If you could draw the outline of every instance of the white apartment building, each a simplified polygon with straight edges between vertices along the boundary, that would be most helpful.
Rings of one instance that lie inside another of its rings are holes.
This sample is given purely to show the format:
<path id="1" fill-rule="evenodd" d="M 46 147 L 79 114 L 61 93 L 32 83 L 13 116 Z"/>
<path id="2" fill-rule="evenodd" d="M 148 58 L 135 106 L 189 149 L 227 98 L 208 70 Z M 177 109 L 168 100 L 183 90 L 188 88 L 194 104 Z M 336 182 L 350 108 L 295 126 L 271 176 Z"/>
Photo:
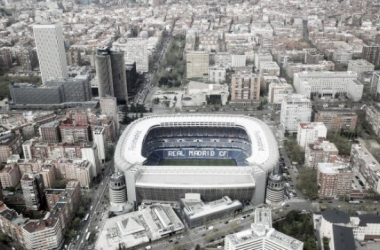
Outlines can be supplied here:
<path id="1" fill-rule="evenodd" d="M 255 56 L 255 62 L 254 60 L 255 69 L 258 70 L 260 69 L 260 63 L 265 62 L 269 62 L 273 61 L 273 59 L 272 55 L 268 52 L 263 52 L 261 53 L 256 53 Z"/>
<path id="2" fill-rule="evenodd" d="M 326 138 L 327 134 L 327 129 L 325 125 L 321 122 L 313 122 L 309 123 L 299 123 L 298 127 L 297 138 L 297 142 L 300 147 L 305 148 L 308 144 L 316 142 L 320 137 Z"/>
<path id="3" fill-rule="evenodd" d="M 360 59 L 358 60 L 350 60 L 348 63 L 348 71 L 352 71 L 356 73 L 359 75 L 364 72 L 369 71 L 374 71 L 375 67 L 373 64 L 364 59 Z"/>
<path id="4" fill-rule="evenodd" d="M 226 78 L 226 69 L 224 66 L 220 65 L 213 65 L 215 66 L 210 66 L 209 71 L 209 80 L 212 82 L 217 83 L 221 83 L 225 82 Z"/>
<path id="5" fill-rule="evenodd" d="M 46 79 L 51 78 L 67 78 L 68 76 L 65 48 L 64 47 L 63 32 L 61 26 L 56 24 L 49 25 L 34 25 L 33 28 L 35 41 L 37 49 L 38 60 L 41 73 L 42 82 L 45 83 Z"/>
<path id="6" fill-rule="evenodd" d="M 82 160 L 86 160 L 90 162 L 91 164 L 91 173 L 93 177 L 96 177 L 100 171 L 100 162 L 98 154 L 97 146 L 95 143 L 91 145 L 86 145 L 86 146 L 81 148 L 82 158 Z"/>
<path id="7" fill-rule="evenodd" d="M 231 57 L 231 66 L 234 67 L 245 67 L 246 65 L 246 55 L 244 54 L 232 54 Z"/>
<path id="8" fill-rule="evenodd" d="M 97 146 L 98 155 L 101 162 L 105 162 L 106 156 L 106 131 L 104 127 L 99 126 L 95 126 L 93 130 L 93 140 Z"/>
<path id="9" fill-rule="evenodd" d="M 186 70 L 187 68 L 186 74 L 188 79 L 191 78 L 204 78 L 208 79 L 209 69 L 209 53 L 202 51 L 190 51 L 186 53 Z"/>
<path id="10" fill-rule="evenodd" d="M 111 97 L 110 96 L 106 97 L 100 98 L 100 105 L 101 113 L 104 114 L 108 115 L 112 117 L 114 121 L 113 123 L 115 127 L 116 132 L 116 136 L 118 135 L 119 131 L 119 116 L 117 104 L 117 100 L 115 97 Z"/>
<path id="11" fill-rule="evenodd" d="M 298 94 L 302 94 L 308 97 L 316 95 L 321 95 L 321 97 L 330 97 L 334 98 L 338 94 L 346 95 L 354 101 L 358 101 L 361 99 L 363 92 L 363 86 L 360 82 L 356 80 L 357 76 L 355 72 L 350 71 L 344 72 L 337 72 L 324 71 L 320 72 L 302 72 L 294 74 L 294 82 L 293 84 Z"/>
<path id="12" fill-rule="evenodd" d="M 293 133 L 298 131 L 298 123 L 307 123 L 311 121 L 312 106 L 310 100 L 304 96 L 299 94 L 293 94 L 284 98 L 281 104 L 281 112 L 280 119 L 281 125 L 283 130 L 288 132 Z"/>
<path id="13" fill-rule="evenodd" d="M 112 47 L 117 50 L 124 51 L 124 60 L 126 64 L 136 62 L 136 70 L 140 73 L 144 73 L 149 71 L 149 57 L 148 44 L 148 40 L 143 38 L 128 38 L 127 42 L 123 37 L 112 44 Z"/>
<path id="14" fill-rule="evenodd" d="M 279 81 L 278 83 L 270 83 L 269 86 L 268 93 L 268 97 L 269 103 L 276 104 L 281 104 L 283 100 L 286 96 L 291 95 L 293 92 L 293 88 L 290 84 Z"/>
<path id="15" fill-rule="evenodd" d="M 32 220 L 25 224 L 22 228 L 26 249 L 35 249 L 44 250 L 57 249 L 60 247 L 63 237 L 62 229 L 61 226 L 61 222 L 59 217 L 51 216 L 49 212 L 46 217 L 48 218 L 41 220 Z"/>
<path id="16" fill-rule="evenodd" d="M 260 65 L 259 70 L 261 75 L 264 76 L 279 76 L 280 74 L 280 68 L 276 62 L 272 61 L 264 61 L 266 62 L 261 62 Z"/>

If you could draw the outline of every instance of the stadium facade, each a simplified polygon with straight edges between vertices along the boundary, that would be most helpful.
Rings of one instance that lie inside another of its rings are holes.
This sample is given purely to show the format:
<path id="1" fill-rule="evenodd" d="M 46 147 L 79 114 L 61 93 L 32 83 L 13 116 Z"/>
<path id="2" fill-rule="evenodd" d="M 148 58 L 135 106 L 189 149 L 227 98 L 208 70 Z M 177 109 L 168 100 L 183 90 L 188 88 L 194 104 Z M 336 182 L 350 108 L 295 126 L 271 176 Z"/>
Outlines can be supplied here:
<path id="1" fill-rule="evenodd" d="M 232 200 L 250 201 L 256 204 L 265 202 L 266 179 L 268 175 L 277 164 L 279 156 L 277 143 L 273 134 L 267 125 L 260 120 L 251 117 L 238 115 L 188 114 L 177 114 L 175 115 L 159 115 L 149 116 L 138 120 L 129 125 L 120 137 L 115 153 L 115 163 L 117 170 L 124 172 L 126 180 L 128 201 L 136 203 L 154 201 L 178 202 L 180 198 L 185 197 L 185 193 L 200 193 L 203 200 L 208 201 L 219 199 L 224 196 L 229 196 Z M 197 164 L 190 164 L 193 160 Z"/>

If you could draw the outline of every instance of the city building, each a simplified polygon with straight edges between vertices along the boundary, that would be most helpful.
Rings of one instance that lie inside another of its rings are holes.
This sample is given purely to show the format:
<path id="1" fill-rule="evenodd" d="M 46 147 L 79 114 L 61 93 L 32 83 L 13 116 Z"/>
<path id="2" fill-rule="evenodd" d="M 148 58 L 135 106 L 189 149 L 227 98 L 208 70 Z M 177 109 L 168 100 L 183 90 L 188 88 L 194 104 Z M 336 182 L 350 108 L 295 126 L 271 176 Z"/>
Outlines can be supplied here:
<path id="1" fill-rule="evenodd" d="M 104 98 L 100 98 L 100 109 L 102 114 L 104 114 L 108 115 L 113 118 L 113 119 L 115 126 L 116 133 L 115 135 L 116 137 L 119 133 L 119 123 L 118 112 L 117 101 L 115 97 L 102 97 Z M 112 142 L 113 140 L 115 138 L 112 138 Z"/>
<path id="2" fill-rule="evenodd" d="M 227 84 L 211 83 L 206 83 L 194 81 L 190 81 L 184 89 L 185 90 L 181 100 L 181 105 L 184 107 L 200 107 L 206 105 L 209 103 L 217 103 L 223 105 L 223 106 L 227 104 L 229 96 L 229 88 Z"/>
<path id="3" fill-rule="evenodd" d="M 116 97 L 120 101 L 127 101 L 128 97 L 127 86 L 126 73 L 123 53 L 118 51 L 112 51 L 109 47 L 105 47 L 97 50 L 96 55 L 96 68 L 98 83 L 99 97 L 108 97 L 106 96 Z"/>
<path id="4" fill-rule="evenodd" d="M 276 83 L 273 82 L 269 84 L 268 89 L 268 99 L 269 103 L 276 104 L 281 104 L 285 97 L 292 94 L 293 92 L 293 88 L 290 84 L 281 82 L 282 81 L 279 81 Z"/>
<path id="5" fill-rule="evenodd" d="M 266 192 L 266 202 L 270 204 L 276 203 L 280 203 L 283 201 L 284 197 L 285 182 L 282 175 L 273 173 L 269 175 L 267 187 Z"/>
<path id="6" fill-rule="evenodd" d="M 367 106 L 365 119 L 373 132 L 377 135 L 376 136 L 380 137 L 380 108 L 377 103 Z"/>
<path id="7" fill-rule="evenodd" d="M 53 121 L 43 124 L 39 127 L 39 131 L 40 137 L 43 142 L 52 143 L 59 143 L 60 141 L 60 137 L 59 122 L 57 121 Z M 25 155 L 25 150 L 24 153 L 25 159 L 27 159 Z M 23 146 L 23 148 L 25 144 L 24 142 Z"/>
<path id="8" fill-rule="evenodd" d="M 338 156 L 339 151 L 338 150 L 334 143 L 333 143 L 323 139 L 319 141 L 311 144 L 308 144 L 305 149 L 305 165 L 309 167 L 316 168 L 317 168 L 319 162 L 320 163 L 329 163 L 332 159 L 332 157 L 334 157 Z"/>
<path id="9" fill-rule="evenodd" d="M 357 73 L 358 76 L 362 74 L 364 72 L 370 71 L 374 71 L 375 67 L 373 64 L 364 59 L 360 59 L 358 60 L 351 60 L 348 62 L 348 66 L 347 70 L 350 71 Z"/>
<path id="10" fill-rule="evenodd" d="M 255 53 L 254 64 L 256 70 L 257 72 L 260 68 L 260 64 L 263 62 L 269 62 L 273 61 L 273 59 L 272 55 L 268 52 L 261 52 L 259 53 Z"/>
<path id="11" fill-rule="evenodd" d="M 85 189 L 89 189 L 91 185 L 93 177 L 95 177 L 92 172 L 93 172 L 93 167 L 91 163 L 89 161 L 85 160 L 58 160 L 57 165 L 57 173 L 60 178 L 65 179 L 72 180 L 76 180 L 78 181 L 81 188 Z"/>
<path id="12" fill-rule="evenodd" d="M 85 143 L 90 141 L 89 132 L 89 126 L 87 125 L 80 125 L 66 124 L 62 123 L 59 127 L 60 133 L 62 140 L 63 143 Z"/>
<path id="13" fill-rule="evenodd" d="M 63 31 L 61 26 L 57 24 L 51 24 L 49 25 L 33 25 L 34 36 L 37 49 L 38 58 L 41 75 L 43 83 L 45 83 L 46 79 L 52 77 L 57 78 L 55 77 L 67 78 L 68 76 L 66 57 L 64 45 Z"/>
<path id="14" fill-rule="evenodd" d="M 276 62 L 272 61 L 265 61 L 260 63 L 259 71 L 261 76 L 279 76 L 280 74 L 280 68 Z"/>
<path id="15" fill-rule="evenodd" d="M 192 228 L 204 225 L 209 221 L 229 216 L 237 211 L 242 209 L 242 202 L 235 200 L 231 200 L 229 197 L 225 196 L 220 199 L 213 201 L 207 202 L 203 202 L 201 198 L 200 194 L 192 193 L 185 194 L 185 198 L 181 198 L 179 201 L 182 215 L 183 215 L 188 227 Z"/>
<path id="16" fill-rule="evenodd" d="M 106 129 L 104 128 L 105 127 L 95 126 L 93 130 L 93 140 L 94 142 L 97 146 L 98 155 L 101 162 L 104 163 L 106 159 L 106 151 L 107 147 L 106 142 Z"/>
<path id="17" fill-rule="evenodd" d="M 359 140 L 359 144 L 353 144 L 351 148 L 351 168 L 357 173 L 358 171 L 359 175 L 358 176 L 364 180 L 364 188 L 372 189 L 375 193 L 380 193 L 380 164 L 367 148 L 363 142 Z"/>
<path id="18" fill-rule="evenodd" d="M 357 80 L 357 73 L 349 71 L 345 72 L 339 72 L 323 71 L 321 72 L 302 72 L 294 74 L 294 80 L 293 84 L 295 89 L 297 93 L 302 94 L 309 97 L 317 96 L 321 98 L 335 98 L 341 95 L 345 95 L 354 101 L 358 101 L 361 100 L 364 86 Z"/>
<path id="19" fill-rule="evenodd" d="M 255 223 L 252 224 L 250 229 L 249 229 L 232 234 L 226 236 L 224 240 L 224 250 L 242 250 L 246 249 L 255 250 L 269 250 L 273 249 L 280 250 L 303 250 L 303 242 L 277 231 L 272 227 L 271 210 L 266 208 L 261 209 L 257 208 L 255 211 Z"/>
<path id="20" fill-rule="evenodd" d="M 319 122 L 313 122 L 309 123 L 299 123 L 298 125 L 297 138 L 297 143 L 303 148 L 304 148 L 311 143 L 317 142 L 319 138 L 326 138 L 327 134 L 327 129 L 325 125 L 323 123 Z"/>
<path id="21" fill-rule="evenodd" d="M 63 236 L 64 236 L 61 223 L 60 218 L 49 213 L 48 212 L 44 219 L 40 220 L 31 220 L 25 224 L 22 228 L 23 235 L 26 249 L 39 249 L 43 250 L 58 249 L 62 246 L 63 240 Z"/>
<path id="22" fill-rule="evenodd" d="M 15 210 L 11 209 L 8 208 L 4 202 L 0 201 L 0 231 L 22 246 L 25 247 L 24 237 L 22 229 L 22 225 L 29 219 L 23 217 L 22 215 L 17 213 Z"/>
<path id="23" fill-rule="evenodd" d="M 124 174 L 121 172 L 116 172 L 111 175 L 111 176 L 109 184 L 109 195 L 111 204 L 124 204 L 127 200 L 127 196 L 125 178 Z"/>
<path id="24" fill-rule="evenodd" d="M 194 78 L 202 78 L 208 79 L 209 77 L 209 53 L 200 51 L 192 51 L 186 53 L 186 69 L 187 79 Z"/>
<path id="25" fill-rule="evenodd" d="M 51 108 L 50 104 L 58 107 L 67 104 L 69 106 L 92 105 L 91 97 L 92 98 L 90 82 L 88 80 L 76 79 L 55 79 L 47 78 L 44 86 L 39 86 L 34 84 L 24 83 L 11 83 L 10 90 L 12 101 L 9 105 L 14 108 L 25 108 L 25 104 L 28 107 L 47 108 Z"/>
<path id="26" fill-rule="evenodd" d="M 21 186 L 25 203 L 25 207 L 30 210 L 39 210 L 44 207 L 45 200 L 44 189 L 44 184 L 42 178 L 39 174 L 24 174 L 21 179 Z"/>
<path id="27" fill-rule="evenodd" d="M 128 38 L 125 42 L 125 38 L 121 38 L 111 44 L 113 48 L 124 52 L 124 59 L 125 63 L 136 63 L 136 68 L 137 72 L 142 73 L 149 72 L 149 58 L 148 43 L 147 39 L 139 38 Z"/>
<path id="28" fill-rule="evenodd" d="M 100 170 L 101 166 L 100 159 L 98 155 L 97 145 L 94 143 L 88 143 L 86 144 L 81 146 L 80 151 L 81 149 L 82 160 L 86 160 L 90 162 L 91 164 L 91 176 L 95 177 L 100 173 L 101 169 Z"/>
<path id="29" fill-rule="evenodd" d="M 357 116 L 356 112 L 349 108 L 345 108 L 344 106 L 336 107 L 330 107 L 327 105 L 323 106 L 319 106 L 314 109 L 314 121 L 323 123 L 326 127 L 328 131 L 334 132 L 336 131 L 340 132 L 341 130 L 348 131 L 354 131 L 356 127 L 358 117 Z"/>
<path id="30" fill-rule="evenodd" d="M 321 61 L 317 63 L 319 64 L 305 64 L 292 62 L 288 62 L 286 65 L 285 72 L 286 70 L 286 75 L 291 78 L 294 78 L 294 74 L 297 73 L 305 71 L 310 72 L 332 71 L 334 71 L 335 67 L 334 63 L 330 61 Z"/>
<path id="31" fill-rule="evenodd" d="M 351 191 L 352 181 L 354 174 L 352 170 L 348 166 L 348 164 L 342 163 L 318 163 L 317 182 L 319 187 L 318 192 L 319 198 L 324 199 L 330 199 L 344 197 L 349 197 Z"/>
<path id="32" fill-rule="evenodd" d="M 281 106 L 280 120 L 282 128 L 284 132 L 295 133 L 298 129 L 299 123 L 307 123 L 311 121 L 312 106 L 310 99 L 309 99 L 302 95 L 296 94 L 286 96 L 282 101 Z"/>
<path id="33" fill-rule="evenodd" d="M 259 101 L 260 97 L 260 79 L 259 75 L 251 73 L 240 73 L 232 75 L 231 84 L 231 102 L 246 102 Z"/>
<path id="34" fill-rule="evenodd" d="M 364 45 L 362 49 L 362 58 L 366 60 L 374 65 L 376 69 L 379 69 L 380 65 L 380 45 L 378 44 L 371 44 L 369 45 Z"/>
<path id="35" fill-rule="evenodd" d="M 350 216 L 345 212 L 337 210 L 326 210 L 318 214 L 313 214 L 314 227 L 318 228 L 317 233 L 318 231 L 317 237 L 322 240 L 324 236 L 329 239 L 329 243 L 330 249 L 344 249 L 353 250 L 357 249 L 356 246 L 355 241 L 366 243 L 368 243 L 380 237 L 380 216 L 367 214 Z"/>
<path id="36" fill-rule="evenodd" d="M 91 85 L 90 81 L 88 79 L 74 78 L 48 78 L 45 82 L 45 86 L 48 87 L 54 88 L 54 87 L 63 89 L 62 90 L 62 94 L 64 97 L 64 102 L 84 102 L 91 101 L 92 98 Z"/>
<path id="37" fill-rule="evenodd" d="M 56 171 L 55 166 L 56 165 L 47 163 L 43 165 L 42 164 L 39 174 L 41 175 L 44 185 L 45 188 L 52 188 L 56 183 Z"/>
<path id="38" fill-rule="evenodd" d="M 184 226 L 170 205 L 162 204 L 146 206 L 145 208 L 139 211 L 132 212 L 114 217 L 106 220 L 95 244 L 95 250 L 108 249 L 113 249 L 121 247 L 129 248 L 143 244 L 149 243 L 183 230 Z"/>
<path id="39" fill-rule="evenodd" d="M 17 164 L 11 163 L 12 164 L 8 164 L 1 170 L 0 175 L 1 186 L 4 188 L 16 187 L 20 182 L 21 178 L 20 170 Z"/>
<path id="40" fill-rule="evenodd" d="M 11 134 L 7 134 L 0 136 L 0 162 L 7 162 L 8 158 L 13 154 L 20 154 L 22 151 L 22 138 L 20 134 L 15 135 L 17 134 L 9 133 Z"/>
<path id="41" fill-rule="evenodd" d="M 374 71 L 370 83 L 370 92 L 371 94 L 377 101 L 380 100 L 380 71 Z"/>
<path id="42" fill-rule="evenodd" d="M 226 79 L 226 68 L 222 65 L 214 65 L 209 67 L 209 72 L 208 77 L 209 75 L 209 81 L 213 82 L 214 83 L 224 83 Z"/>

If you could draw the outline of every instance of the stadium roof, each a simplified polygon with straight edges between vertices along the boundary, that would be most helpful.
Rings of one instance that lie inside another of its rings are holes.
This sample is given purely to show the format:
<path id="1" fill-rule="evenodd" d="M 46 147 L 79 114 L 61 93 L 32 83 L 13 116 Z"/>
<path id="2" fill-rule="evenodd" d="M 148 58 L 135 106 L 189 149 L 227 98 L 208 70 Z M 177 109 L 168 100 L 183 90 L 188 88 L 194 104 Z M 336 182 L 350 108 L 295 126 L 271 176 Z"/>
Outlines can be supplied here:
<path id="1" fill-rule="evenodd" d="M 143 143 L 146 135 L 152 127 L 160 126 L 165 127 L 197 126 L 220 127 L 241 127 L 245 129 L 251 141 L 252 155 L 246 159 L 248 164 L 258 166 L 265 171 L 270 171 L 277 163 L 279 154 L 277 143 L 273 134 L 267 125 L 260 120 L 255 118 L 240 115 L 222 114 L 218 115 L 212 114 L 176 114 L 174 115 L 155 115 L 142 118 L 130 124 L 121 136 L 118 142 L 115 153 L 115 163 L 118 169 L 124 171 L 135 165 L 141 165 L 145 162 L 146 158 L 142 156 L 141 152 Z"/>

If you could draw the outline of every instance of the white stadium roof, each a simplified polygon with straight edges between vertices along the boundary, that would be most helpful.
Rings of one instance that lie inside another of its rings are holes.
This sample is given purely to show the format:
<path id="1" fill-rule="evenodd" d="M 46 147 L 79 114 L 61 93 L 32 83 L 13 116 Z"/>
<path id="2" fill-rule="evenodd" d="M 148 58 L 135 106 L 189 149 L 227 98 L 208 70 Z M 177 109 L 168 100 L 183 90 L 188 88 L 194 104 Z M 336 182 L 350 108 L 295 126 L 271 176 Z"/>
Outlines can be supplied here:
<path id="1" fill-rule="evenodd" d="M 258 119 L 246 116 L 238 115 L 222 114 L 218 115 L 212 114 L 177 114 L 173 115 L 155 115 L 142 118 L 130 124 L 120 137 L 115 152 L 115 163 L 118 169 L 124 171 L 135 165 L 142 165 L 146 159 L 141 153 L 144 140 L 146 135 L 152 127 L 160 126 L 165 127 L 195 126 L 226 127 L 241 127 L 245 129 L 251 141 L 252 155 L 246 159 L 249 165 L 255 165 L 266 171 L 270 171 L 277 164 L 279 155 L 277 143 L 273 134 L 267 125 Z"/>

